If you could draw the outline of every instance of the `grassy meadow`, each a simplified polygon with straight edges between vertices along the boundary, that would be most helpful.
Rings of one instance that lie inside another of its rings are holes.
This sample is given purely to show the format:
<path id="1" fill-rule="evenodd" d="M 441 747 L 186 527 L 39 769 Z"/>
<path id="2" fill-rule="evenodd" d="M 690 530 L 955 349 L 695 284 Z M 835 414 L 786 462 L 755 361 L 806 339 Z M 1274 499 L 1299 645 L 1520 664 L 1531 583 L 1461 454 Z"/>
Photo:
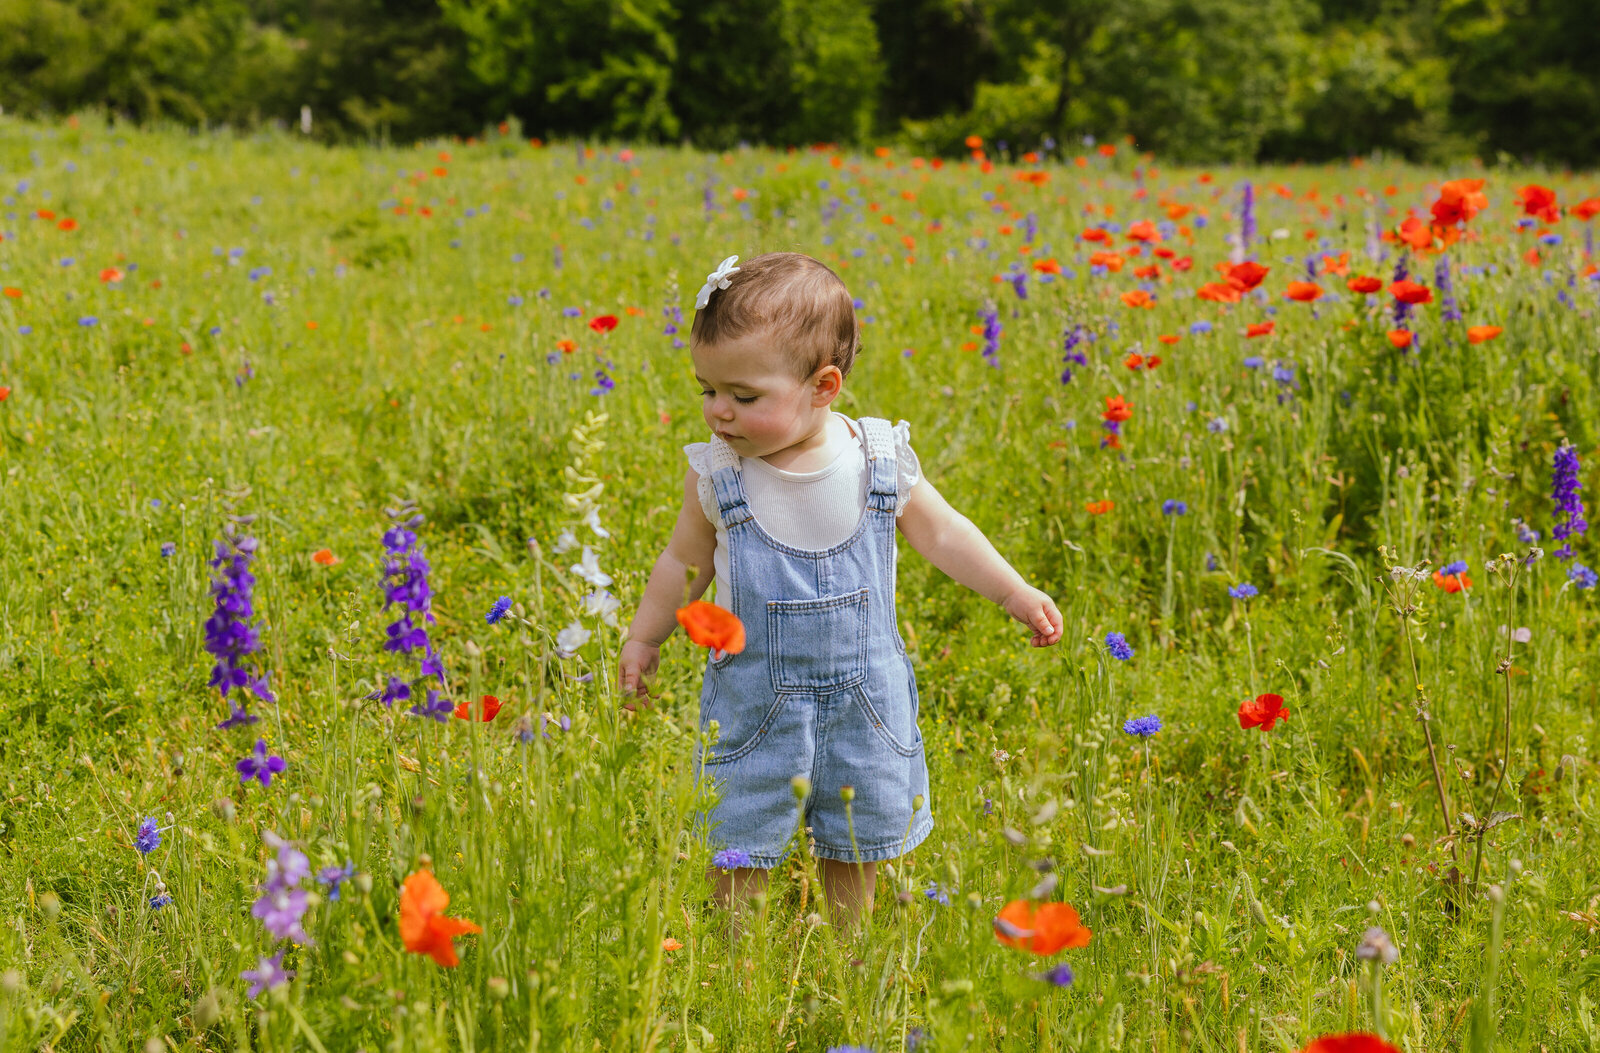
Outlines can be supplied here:
<path id="1" fill-rule="evenodd" d="M 287 136 L 140 130 L 86 118 L 47 125 L 0 119 L 0 1049 L 64 1050 L 1020 1050 L 1293 1051 L 1328 1033 L 1375 1032 L 1403 1050 L 1584 1050 L 1600 1044 L 1596 632 L 1592 541 L 1579 531 L 1562 559 L 1552 473 L 1565 458 L 1592 494 L 1600 433 L 1594 174 L 1480 167 L 1428 171 L 1380 160 L 1320 167 L 1173 169 L 1123 143 L 932 162 L 894 149 L 694 150 L 528 141 L 506 128 L 482 140 L 334 150 Z M 701 652 L 679 633 L 664 647 L 657 705 L 625 711 L 614 685 L 618 641 L 682 498 L 683 445 L 706 438 L 686 345 L 696 289 L 723 257 L 803 250 L 834 266 L 858 298 L 864 344 L 839 408 L 909 422 L 927 477 L 1063 610 L 1067 635 L 1049 650 L 902 545 L 897 613 L 917 674 L 936 828 L 920 849 L 882 868 L 866 930 L 830 925 L 802 844 L 736 941 L 710 899 L 709 848 L 692 837 Z M 223 597 L 252 592 L 240 676 L 267 676 L 275 704 L 248 696 L 255 725 L 218 728 L 247 690 L 212 687 L 213 576 L 242 565 Z M 997 939 L 995 917 L 1010 900 L 1065 901 L 1093 934 L 1087 946 L 1039 956 Z M 477 932 L 422 955 L 401 925 L 401 884 L 428 869 Z M 385 649 L 407 601 L 384 608 L 389 551 L 397 556 L 442 675 L 417 681 L 425 652 Z M 1484 179 L 1482 210 L 1409 244 L 1396 232 L 1458 178 Z M 1241 727 L 1240 704 L 1272 693 L 1291 713 L 1269 730 Z M 1431 295 L 1397 323 L 1397 267 Z M 412 552 L 425 551 L 433 623 L 423 621 Z M 1269 269 L 1253 289 L 1218 270 L 1246 258 Z M 1393 962 L 1358 953 L 1373 926 L 1393 941 Z M 489 694 L 503 705 L 489 722 L 450 716 Z M 1533 217 L 1532 183 L 1553 190 L 1560 213 Z M 1142 738 L 1123 724 L 1151 714 L 1161 730 Z M 595 567 L 622 606 L 608 615 Z"/>

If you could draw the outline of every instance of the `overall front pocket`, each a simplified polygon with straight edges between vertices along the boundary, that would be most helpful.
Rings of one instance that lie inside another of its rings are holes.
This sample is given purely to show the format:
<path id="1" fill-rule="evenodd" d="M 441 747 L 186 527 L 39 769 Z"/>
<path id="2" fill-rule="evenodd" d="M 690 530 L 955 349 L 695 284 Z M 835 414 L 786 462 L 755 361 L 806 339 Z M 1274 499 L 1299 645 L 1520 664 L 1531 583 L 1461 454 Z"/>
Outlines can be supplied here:
<path id="1" fill-rule="evenodd" d="M 868 588 L 864 587 L 852 593 L 809 600 L 772 600 L 767 603 L 769 658 L 772 681 L 776 692 L 824 693 L 858 684 L 865 680 L 868 632 Z"/>

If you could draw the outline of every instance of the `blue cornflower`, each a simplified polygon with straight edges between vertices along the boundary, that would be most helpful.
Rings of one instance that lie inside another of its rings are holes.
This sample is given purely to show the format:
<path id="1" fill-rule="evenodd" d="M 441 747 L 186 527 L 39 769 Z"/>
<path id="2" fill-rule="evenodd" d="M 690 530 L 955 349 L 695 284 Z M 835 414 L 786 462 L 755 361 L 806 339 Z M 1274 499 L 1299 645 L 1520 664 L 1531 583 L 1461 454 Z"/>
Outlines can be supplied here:
<path id="1" fill-rule="evenodd" d="M 1213 324 L 1207 320 L 1199 320 L 1192 323 L 1189 327 L 1189 332 L 1193 335 L 1197 335 L 1209 333 L 1213 330 Z"/>
<path id="2" fill-rule="evenodd" d="M 1242 363 L 1245 367 L 1253 370 L 1261 368 L 1264 364 L 1264 359 L 1260 356 L 1251 355 L 1244 358 Z"/>
<path id="3" fill-rule="evenodd" d="M 1124 634 L 1120 632 L 1108 632 L 1105 638 L 1105 643 L 1111 656 L 1119 660 L 1126 661 L 1133 656 L 1134 650 L 1127 642 Z"/>
<path id="4" fill-rule="evenodd" d="M 1445 576 L 1450 576 L 1465 573 L 1469 568 L 1468 562 L 1463 560 L 1457 560 L 1446 564 L 1440 568 L 1440 573 Z"/>
<path id="5" fill-rule="evenodd" d="M 1575 563 L 1569 568 L 1568 578 L 1577 588 L 1584 589 L 1594 588 L 1600 579 L 1595 572 L 1582 563 Z"/>
<path id="6" fill-rule="evenodd" d="M 565 317 L 569 317 L 573 318 L 577 317 L 581 317 L 582 313 L 581 309 L 577 307 L 572 307 L 570 306 L 563 309 L 562 314 Z"/>
<path id="7" fill-rule="evenodd" d="M 316 880 L 330 890 L 328 898 L 330 902 L 337 902 L 340 898 L 340 888 L 343 883 L 353 877 L 355 870 L 353 863 L 348 861 L 342 866 L 327 866 L 316 873 Z"/>
<path id="8" fill-rule="evenodd" d="M 99 325 L 99 319 L 94 316 L 82 316 L 78 321 L 78 325 L 85 327 L 92 327 Z"/>
<path id="9" fill-rule="evenodd" d="M 251 269 L 248 273 L 249 280 L 253 282 L 257 281 L 272 274 L 271 268 L 267 266 L 261 266 Z"/>
<path id="10" fill-rule="evenodd" d="M 487 624 L 496 624 L 504 618 L 512 605 L 512 598 L 508 596 L 500 596 L 485 615 Z"/>
<path id="11" fill-rule="evenodd" d="M 1228 594 L 1232 597 L 1238 599 L 1248 599 L 1258 595 L 1259 591 L 1254 585 L 1247 582 L 1243 582 L 1229 587 Z"/>
<path id="12" fill-rule="evenodd" d="M 258 739 L 253 752 L 236 763 L 236 769 L 239 773 L 241 785 L 246 784 L 253 778 L 259 780 L 264 787 L 269 787 L 273 775 L 283 772 L 287 766 L 283 758 L 269 754 L 264 739 Z"/>
<path id="13" fill-rule="evenodd" d="M 1554 555 L 1563 559 L 1570 558 L 1574 555 L 1570 538 L 1585 533 L 1587 525 L 1584 519 L 1585 507 L 1577 492 L 1582 489 L 1579 458 L 1575 449 L 1565 439 L 1554 455 L 1552 500 L 1556 503 L 1556 515 L 1566 514 L 1566 521 L 1555 524 L 1552 530 L 1553 539 L 1564 541 L 1563 547 L 1555 550 Z"/>
<path id="14" fill-rule="evenodd" d="M 168 894 L 161 894 L 156 896 L 150 897 L 148 904 L 150 909 L 154 911 L 170 905 L 173 901 L 172 897 Z"/>
<path id="15" fill-rule="evenodd" d="M 168 541 L 162 543 L 160 547 L 160 555 L 164 558 L 170 558 L 175 554 L 176 546 L 174 542 Z"/>
<path id="16" fill-rule="evenodd" d="M 1123 726 L 1124 732 L 1130 735 L 1147 738 L 1157 733 L 1162 728 L 1162 722 L 1158 716 L 1151 714 L 1147 716 L 1127 719 Z"/>
<path id="17" fill-rule="evenodd" d="M 1062 961 L 1048 971 L 1036 975 L 1037 979 L 1058 987 L 1068 987 L 1074 982 L 1074 975 L 1069 965 Z"/>
<path id="18" fill-rule="evenodd" d="M 746 851 L 731 848 L 721 850 L 712 857 L 712 865 L 723 870 L 730 870 L 736 868 L 746 868 L 751 866 L 751 858 Z"/>
<path id="19" fill-rule="evenodd" d="M 1218 416 L 1208 421 L 1206 426 L 1208 431 L 1215 434 L 1225 433 L 1229 427 L 1226 418 Z"/>
<path id="20" fill-rule="evenodd" d="M 161 837 L 157 818 L 153 816 L 147 816 L 138 825 L 134 842 L 135 848 L 143 855 L 147 855 L 158 847 L 161 842 Z"/>
<path id="21" fill-rule="evenodd" d="M 929 899 L 943 906 L 950 906 L 950 899 L 948 891 L 942 888 L 936 883 L 930 883 L 929 887 L 924 890 L 924 895 Z"/>
<path id="22" fill-rule="evenodd" d="M 1163 514 L 1169 516 L 1177 515 L 1180 516 L 1187 514 L 1187 506 L 1185 501 L 1173 499 L 1168 499 L 1163 502 L 1162 509 Z"/>

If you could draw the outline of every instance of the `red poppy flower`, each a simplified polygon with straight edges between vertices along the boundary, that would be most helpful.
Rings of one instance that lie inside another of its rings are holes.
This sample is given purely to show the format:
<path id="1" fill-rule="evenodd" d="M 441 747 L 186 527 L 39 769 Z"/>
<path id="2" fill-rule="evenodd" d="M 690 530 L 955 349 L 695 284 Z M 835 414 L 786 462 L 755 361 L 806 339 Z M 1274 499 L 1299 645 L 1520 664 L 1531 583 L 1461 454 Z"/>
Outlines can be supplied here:
<path id="1" fill-rule="evenodd" d="M 1032 269 L 1038 272 L 1059 275 L 1062 273 L 1062 268 L 1054 257 L 1045 259 L 1032 261 Z"/>
<path id="2" fill-rule="evenodd" d="M 1092 266 L 1104 266 L 1113 273 L 1120 272 L 1125 264 L 1125 260 L 1120 254 L 1109 252 L 1098 252 L 1090 254 L 1089 261 Z"/>
<path id="3" fill-rule="evenodd" d="M 1414 340 L 1414 335 L 1411 331 L 1403 329 L 1395 329 L 1387 331 L 1387 338 L 1395 348 L 1403 350 L 1410 347 Z"/>
<path id="4" fill-rule="evenodd" d="M 12 389 L 9 386 L 0 387 L 0 402 L 4 402 L 9 398 Z"/>
<path id="5" fill-rule="evenodd" d="M 558 340 L 556 344 L 557 349 L 564 353 L 569 354 L 574 352 L 577 348 L 576 343 L 569 339 Z"/>
<path id="6" fill-rule="evenodd" d="M 1148 220 L 1141 220 L 1130 225 L 1127 229 L 1126 237 L 1130 240 L 1135 240 L 1148 243 L 1159 242 L 1162 238 L 1154 223 Z"/>
<path id="7" fill-rule="evenodd" d="M 1158 336 L 1158 340 L 1165 344 L 1174 345 L 1180 341 L 1181 336 L 1173 334 L 1163 334 Z"/>
<path id="8" fill-rule="evenodd" d="M 1258 727 L 1264 732 L 1271 730 L 1279 719 L 1287 720 L 1290 710 L 1283 705 L 1283 700 L 1280 695 L 1268 693 L 1241 702 L 1238 711 L 1238 719 L 1242 729 Z"/>
<path id="9" fill-rule="evenodd" d="M 429 870 L 419 870 L 408 877 L 403 884 L 400 895 L 400 932 L 407 951 L 431 956 L 440 966 L 453 967 L 460 962 L 452 943 L 455 936 L 483 931 L 478 925 L 464 919 L 445 917 L 444 912 L 451 898 Z"/>
<path id="10" fill-rule="evenodd" d="M 313 562 L 325 566 L 332 566 L 342 561 L 333 554 L 331 550 L 327 548 L 323 548 L 313 553 L 312 558 Z"/>
<path id="11" fill-rule="evenodd" d="M 1193 264 L 1192 257 L 1186 256 L 1174 259 L 1171 265 L 1175 271 L 1186 272 L 1192 268 Z"/>
<path id="12" fill-rule="evenodd" d="M 1268 321 L 1268 322 L 1255 323 L 1248 325 L 1245 334 L 1247 338 L 1252 338 L 1269 335 L 1275 330 L 1275 322 Z"/>
<path id="13" fill-rule="evenodd" d="M 1477 213 L 1487 206 L 1487 197 L 1481 191 L 1485 181 L 1480 179 L 1462 179 L 1446 182 L 1440 186 L 1440 198 L 1431 205 L 1430 210 L 1436 223 L 1448 227 L 1453 226 L 1457 223 L 1470 221 Z"/>
<path id="14" fill-rule="evenodd" d="M 1427 251 L 1432 245 L 1435 237 L 1429 225 L 1415 217 L 1408 217 L 1399 227 L 1399 238 L 1417 252 Z"/>
<path id="15" fill-rule="evenodd" d="M 0 290 L 1 293 L 8 298 L 18 299 L 22 296 L 23 292 L 20 288 L 8 286 Z"/>
<path id="16" fill-rule="evenodd" d="M 482 695 L 481 703 L 477 708 L 477 719 L 481 722 L 493 721 L 504 704 L 495 695 Z M 461 701 L 455 708 L 453 712 L 456 718 L 470 720 L 474 719 L 474 710 L 471 703 L 467 701 Z"/>
<path id="17" fill-rule="evenodd" d="M 1198 298 L 1214 302 L 1225 303 L 1234 303 L 1239 301 L 1241 297 L 1240 290 L 1236 287 L 1225 282 L 1216 282 L 1201 285 L 1196 292 Z"/>
<path id="18" fill-rule="evenodd" d="M 1323 294 L 1323 289 L 1317 284 L 1310 282 L 1301 282 L 1297 281 L 1288 283 L 1286 294 L 1289 299 L 1299 302 L 1311 302 L 1320 298 Z"/>
<path id="19" fill-rule="evenodd" d="M 1159 265 L 1153 263 L 1147 266 L 1137 268 L 1133 271 L 1134 277 L 1144 280 L 1151 280 L 1160 277 L 1160 269 Z"/>
<path id="20" fill-rule="evenodd" d="M 47 209 L 38 209 L 35 214 L 37 218 L 45 220 L 53 220 L 56 214 L 52 211 Z"/>
<path id="21" fill-rule="evenodd" d="M 1102 418 L 1108 421 L 1123 422 L 1128 420 L 1132 417 L 1133 404 L 1126 402 L 1121 395 L 1115 396 L 1106 396 L 1104 400 L 1106 408 L 1102 414 Z"/>
<path id="22" fill-rule="evenodd" d="M 1430 289 L 1410 280 L 1401 280 L 1392 283 L 1389 287 L 1390 293 L 1399 301 L 1413 305 L 1425 304 L 1432 301 L 1432 293 Z"/>
<path id="23" fill-rule="evenodd" d="M 1398 1048 L 1375 1035 L 1364 1033 L 1350 1033 L 1348 1034 L 1323 1036 L 1314 1040 L 1303 1049 L 1300 1053 L 1402 1053 Z"/>
<path id="24" fill-rule="evenodd" d="M 59 229 L 65 232 L 70 232 L 74 231 L 78 228 L 78 224 L 76 220 L 69 217 L 63 219 L 57 224 Z"/>
<path id="25" fill-rule="evenodd" d="M 1570 208 L 1570 213 L 1581 221 L 1588 221 L 1600 213 L 1600 197 L 1593 197 L 1585 200 Z"/>
<path id="26" fill-rule="evenodd" d="M 1558 222 L 1561 216 L 1554 191 L 1539 185 L 1528 185 L 1516 190 L 1516 196 L 1526 215 L 1533 216 L 1547 223 Z"/>
<path id="27" fill-rule="evenodd" d="M 997 940 L 1003 944 L 1043 956 L 1052 955 L 1066 948 L 1087 946 L 1092 936 L 1092 931 L 1083 926 L 1075 909 L 1066 903 L 1045 903 L 1038 906 L 1027 900 L 1013 900 L 1006 905 L 995 920 L 994 925 Z"/>
<path id="28" fill-rule="evenodd" d="M 1236 286 L 1241 292 L 1248 292 L 1260 285 L 1265 276 L 1269 273 L 1270 269 L 1252 261 L 1247 261 L 1229 267 L 1227 273 L 1227 281 Z"/>
<path id="29" fill-rule="evenodd" d="M 1109 242 L 1111 238 L 1108 232 L 1103 229 L 1095 227 L 1091 227 L 1082 232 L 1080 236 L 1084 240 L 1092 242 Z"/>
<path id="30" fill-rule="evenodd" d="M 1467 329 L 1467 335 L 1469 343 L 1476 344 L 1492 340 L 1499 336 L 1503 331 L 1503 327 L 1491 325 L 1487 326 L 1472 326 Z"/>
<path id="31" fill-rule="evenodd" d="M 746 640 L 744 626 L 738 617 L 728 610 L 704 601 L 695 601 L 676 611 L 677 620 L 693 643 L 713 649 L 714 657 L 719 654 L 738 654 L 744 650 Z"/>
<path id="32" fill-rule="evenodd" d="M 1351 291 L 1360 294 L 1368 294 L 1376 292 L 1382 288 L 1382 282 L 1379 278 L 1368 276 L 1358 276 L 1348 280 L 1346 284 Z"/>
<path id="33" fill-rule="evenodd" d="M 1149 293 L 1143 290 L 1131 290 L 1121 294 L 1120 300 L 1129 308 L 1151 308 L 1154 302 Z"/>
<path id="34" fill-rule="evenodd" d="M 99 274 L 99 279 L 104 283 L 112 283 L 121 282 L 124 277 L 123 272 L 113 267 L 103 269 Z"/>
<path id="35" fill-rule="evenodd" d="M 1098 516 L 1105 514 L 1114 508 L 1114 503 L 1109 499 L 1086 503 L 1086 510 L 1092 515 Z"/>
<path id="36" fill-rule="evenodd" d="M 588 324 L 591 329 L 598 333 L 605 333 L 615 329 L 618 323 L 617 317 L 613 315 L 601 315 L 590 320 Z"/>
<path id="37" fill-rule="evenodd" d="M 1445 575 L 1436 570 L 1432 576 L 1433 584 L 1451 595 L 1473 586 L 1470 577 L 1464 573 Z"/>
<path id="38" fill-rule="evenodd" d="M 1327 273 L 1337 276 L 1344 276 L 1348 274 L 1349 270 L 1348 252 L 1343 252 L 1337 258 L 1326 255 L 1321 256 L 1322 269 Z"/>

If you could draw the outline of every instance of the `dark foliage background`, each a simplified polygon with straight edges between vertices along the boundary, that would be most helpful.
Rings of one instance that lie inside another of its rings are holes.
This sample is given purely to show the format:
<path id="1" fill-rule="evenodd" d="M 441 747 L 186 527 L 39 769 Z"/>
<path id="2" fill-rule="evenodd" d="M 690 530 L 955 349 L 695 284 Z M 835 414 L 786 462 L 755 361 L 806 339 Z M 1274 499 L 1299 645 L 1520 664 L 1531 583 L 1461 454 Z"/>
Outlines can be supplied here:
<path id="1" fill-rule="evenodd" d="M 523 134 L 686 142 L 713 150 L 745 140 L 778 143 L 895 141 L 926 152 L 957 153 L 971 133 L 1019 151 L 1083 136 L 1122 137 L 1174 160 L 1321 160 L 1379 150 L 1426 162 L 1471 155 L 1588 166 L 1600 159 L 1600 25 L 1589 0 L 792 0 L 34 0 L 0 0 L 0 103 L 7 111 L 39 115 L 95 107 L 141 121 L 160 119 L 212 125 L 297 120 L 302 106 L 312 108 L 314 135 L 334 139 L 468 134 L 507 120 Z"/>

